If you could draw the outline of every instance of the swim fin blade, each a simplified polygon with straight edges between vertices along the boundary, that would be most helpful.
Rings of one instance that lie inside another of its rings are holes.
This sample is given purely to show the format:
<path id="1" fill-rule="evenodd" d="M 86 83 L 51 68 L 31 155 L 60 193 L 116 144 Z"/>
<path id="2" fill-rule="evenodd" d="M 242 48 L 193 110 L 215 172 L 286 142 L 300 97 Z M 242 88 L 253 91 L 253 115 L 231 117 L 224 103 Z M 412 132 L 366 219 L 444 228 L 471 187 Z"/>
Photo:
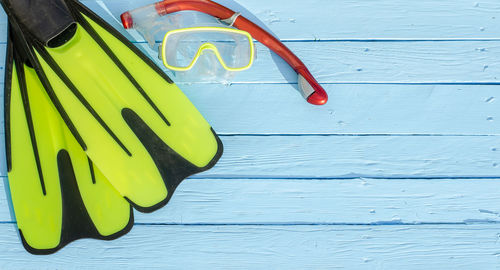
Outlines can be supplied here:
<path id="1" fill-rule="evenodd" d="M 140 211 L 151 212 L 166 204 L 181 181 L 191 175 L 213 167 L 222 154 L 222 143 L 210 126 L 188 99 L 156 65 L 116 30 L 79 2 L 75 0 L 1 0 L 2 4 L 9 17 L 9 21 L 24 40 L 23 45 L 46 92 L 64 122 L 85 152 L 121 195 Z"/>
<path id="2" fill-rule="evenodd" d="M 69 130 L 48 97 L 35 71 L 16 48 L 20 47 L 13 32 L 9 30 L 6 67 L 4 101 L 5 106 L 6 142 L 9 185 L 12 203 L 21 239 L 26 250 L 34 254 L 49 254 L 57 251 L 72 241 L 82 238 L 92 238 L 108 240 L 114 239 L 128 232 L 133 224 L 133 210 L 129 203 L 118 193 L 89 159 Z"/>

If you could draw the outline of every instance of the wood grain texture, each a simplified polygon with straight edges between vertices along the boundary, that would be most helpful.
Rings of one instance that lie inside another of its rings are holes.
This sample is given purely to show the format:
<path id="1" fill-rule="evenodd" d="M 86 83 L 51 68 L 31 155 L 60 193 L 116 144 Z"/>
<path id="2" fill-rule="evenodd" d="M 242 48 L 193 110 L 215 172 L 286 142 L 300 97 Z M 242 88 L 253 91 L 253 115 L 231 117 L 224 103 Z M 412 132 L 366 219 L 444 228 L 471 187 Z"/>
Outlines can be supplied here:
<path id="1" fill-rule="evenodd" d="M 499 86 L 469 85 L 465 86 L 435 85 L 364 85 L 360 84 L 338 85 L 325 85 L 330 97 L 329 103 L 321 107 L 309 106 L 291 85 L 277 85 L 253 84 L 251 85 L 234 85 L 227 87 L 200 85 L 187 85 L 181 86 L 193 102 L 220 134 L 354 134 L 387 134 L 391 135 L 406 134 L 449 135 L 498 135 L 500 130 L 498 122 L 500 112 L 498 108 Z"/>
<path id="2" fill-rule="evenodd" d="M 357 136 L 338 137 L 310 136 L 259 137 L 236 136 L 223 139 L 226 146 L 226 153 L 214 169 L 204 173 L 200 176 L 261 177 L 302 178 L 383 177 L 469 177 L 474 176 L 495 177 L 500 175 L 499 161 L 500 157 L 496 147 L 499 142 L 497 137 L 475 137 L 468 139 L 463 137 L 417 136 L 377 136 L 373 137 Z"/>
<path id="3" fill-rule="evenodd" d="M 167 224 L 201 225 L 294 225 L 373 225 L 466 224 L 491 223 L 500 224 L 500 199 L 498 195 L 498 179 L 373 179 L 364 178 L 341 180 L 267 179 L 188 179 L 181 184 L 167 207 L 152 214 L 145 215 L 136 213 L 135 224 L 153 224 L 159 226 Z M 1 223 L 14 222 L 10 215 L 5 194 L 0 194 L 0 219 Z"/>
<path id="4" fill-rule="evenodd" d="M 287 39 L 379 39 L 384 38 L 388 39 L 397 38 L 409 39 L 418 38 L 423 39 L 438 38 L 498 38 L 497 28 L 500 5 L 497 1 L 492 0 L 482 1 L 453 0 L 437 1 L 427 0 L 419 1 L 391 0 L 377 1 L 363 0 L 351 1 L 347 0 L 335 1 L 328 1 L 318 0 L 308 1 L 308 8 L 301 9 L 296 3 L 291 3 L 285 0 L 279 0 L 264 4 L 260 1 L 245 1 L 245 5 L 267 23 L 281 37 Z"/>
<path id="5" fill-rule="evenodd" d="M 241 136 L 221 136 L 225 149 L 224 155 L 213 169 L 194 176 L 198 178 L 307 178 L 357 178 L 361 177 L 372 178 L 424 178 L 449 177 L 453 178 L 500 177 L 500 143 L 497 136 L 392 136 Z M 2 164 L 1 176 L 6 176 L 5 164 Z"/>
<path id="6" fill-rule="evenodd" d="M 357 84 L 325 86 L 330 96 L 330 101 L 325 105 L 320 107 L 308 105 L 291 85 L 239 84 L 224 86 L 214 84 L 198 85 L 182 85 L 181 87 L 219 134 L 226 135 L 236 134 L 251 135 L 286 135 L 317 134 L 328 135 L 351 134 L 376 135 L 384 134 L 391 135 L 467 135 L 471 136 L 500 135 L 498 123 L 500 116 L 499 103 L 500 95 L 498 90 L 500 86 L 470 85 L 455 86 L 449 85 L 369 85 Z M 0 130 L 3 135 L 3 119 L 2 117 Z M 4 139 L 0 139 L 2 145 Z"/>
<path id="7" fill-rule="evenodd" d="M 321 42 L 302 41 L 284 43 L 298 56 L 302 59 L 319 81 L 324 84 L 367 83 L 430 84 L 465 84 L 476 83 L 500 85 L 500 67 L 498 63 L 500 52 L 499 42 L 493 41 L 443 41 L 439 42 L 433 41 L 405 42 L 397 41 L 379 42 L 361 41 L 355 42 L 349 41 Z M 257 55 L 258 59 L 249 71 L 241 73 L 232 81 L 235 83 L 297 83 L 296 78 L 285 79 L 273 61 L 268 49 L 261 44 L 257 44 Z M 154 52 L 143 43 L 137 43 L 152 56 Z M 163 65 L 157 57 L 152 57 L 159 66 Z"/>
<path id="8" fill-rule="evenodd" d="M 335 1 L 321 0 L 311 0 L 306 3 L 283 0 L 264 1 L 260 0 L 248 0 L 239 2 L 265 23 L 281 38 L 287 40 L 369 39 L 373 40 L 382 39 L 498 39 L 500 35 L 498 24 L 500 17 L 500 3 L 495 0 L 472 1 L 464 0 L 444 0 L 440 1 L 428 0 L 416 1 L 394 0 L 375 1 L 367 0 L 339 0 Z M 127 10 L 138 7 L 146 3 L 154 2 L 154 0 L 104 0 L 112 14 L 116 16 Z M 100 15 L 119 26 L 115 19 L 105 12 L 97 9 L 96 0 L 84 0 L 85 3 L 97 10 Z"/>
<path id="9" fill-rule="evenodd" d="M 201 226 L 153 226 L 149 225 L 137 226 L 125 237 L 111 242 L 84 240 L 73 243 L 56 255 L 40 257 L 34 257 L 26 254 L 18 244 L 13 224 L 1 224 L 0 228 L 5 234 L 0 234 L 0 241 L 7 251 L 0 253 L 0 259 L 6 269 L 27 268 L 28 265 L 36 265 L 36 269 L 54 269 L 71 267 L 81 269 L 135 269 L 139 268 L 160 269 L 267 269 L 271 266 L 278 269 L 437 269 L 489 269 L 498 263 L 499 246 L 498 225 L 493 225 L 391 226 Z"/>
<path id="10" fill-rule="evenodd" d="M 366 83 L 377 84 L 387 83 L 398 84 L 466 84 L 475 83 L 500 85 L 500 42 L 471 41 L 467 42 L 440 42 L 430 41 L 428 42 L 291 42 L 286 43 L 305 63 L 320 82 L 324 84 Z M 289 80 L 285 79 L 273 61 L 267 48 L 258 43 L 257 48 L 258 59 L 249 71 L 238 74 L 233 82 L 240 84 L 274 84 L 297 83 L 297 79 Z M 160 66 L 164 64 L 155 56 L 153 60 Z M 0 50 L 5 51 L 5 44 L 1 44 Z M 6 61 L 0 59 L 2 68 Z M 148 53 L 154 54 L 153 50 L 147 49 Z"/>
<path id="11" fill-rule="evenodd" d="M 287 42 L 286 45 L 302 58 L 311 71 L 321 83 L 468 83 L 472 82 L 493 83 L 498 83 L 500 79 L 499 73 L 500 67 L 498 63 L 500 51 L 500 46 L 497 41 L 439 42 L 434 41 L 408 42 L 342 42 Z M 236 78 L 236 82 L 287 82 L 276 68 L 266 49 L 259 44 L 257 53 L 259 58 L 265 61 L 257 61 L 253 68 L 254 72 L 246 72 Z"/>

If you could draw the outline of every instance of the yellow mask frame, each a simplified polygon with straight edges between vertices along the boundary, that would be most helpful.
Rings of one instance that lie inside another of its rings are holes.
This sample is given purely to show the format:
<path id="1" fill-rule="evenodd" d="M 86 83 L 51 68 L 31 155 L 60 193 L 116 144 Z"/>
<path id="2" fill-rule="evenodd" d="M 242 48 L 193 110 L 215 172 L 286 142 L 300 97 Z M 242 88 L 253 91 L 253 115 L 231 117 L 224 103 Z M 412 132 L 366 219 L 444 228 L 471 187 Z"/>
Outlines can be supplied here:
<path id="1" fill-rule="evenodd" d="M 171 70 L 176 71 L 188 71 L 194 67 L 196 63 L 203 53 L 204 51 L 208 50 L 213 52 L 217 58 L 219 62 L 225 69 L 229 71 L 236 72 L 243 71 L 249 69 L 253 64 L 255 56 L 255 48 L 253 39 L 249 33 L 241 30 L 231 28 L 219 27 L 192 27 L 186 28 L 172 30 L 166 33 L 162 43 L 161 57 L 163 61 L 164 66 Z M 249 43 L 250 53 L 250 58 L 248 64 L 244 66 L 235 68 L 227 66 L 220 53 L 216 45 L 209 42 L 202 44 L 188 66 L 184 67 L 174 66 L 169 64 L 167 60 L 166 53 L 169 38 L 174 35 L 181 33 L 188 33 L 190 32 L 224 32 L 232 34 L 242 35 L 247 39 Z"/>

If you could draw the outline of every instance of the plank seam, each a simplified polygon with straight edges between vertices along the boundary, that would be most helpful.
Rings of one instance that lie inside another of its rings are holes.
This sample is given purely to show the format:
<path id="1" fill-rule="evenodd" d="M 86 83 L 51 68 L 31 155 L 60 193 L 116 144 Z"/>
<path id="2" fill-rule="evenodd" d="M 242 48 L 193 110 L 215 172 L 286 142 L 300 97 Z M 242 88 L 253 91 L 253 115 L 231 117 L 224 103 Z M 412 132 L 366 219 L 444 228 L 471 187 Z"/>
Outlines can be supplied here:
<path id="1" fill-rule="evenodd" d="M 432 226 L 455 225 L 479 225 L 490 224 L 495 225 L 500 224 L 500 221 L 490 220 L 475 220 L 467 221 L 460 222 L 409 222 L 409 223 L 397 221 L 383 221 L 367 223 L 344 223 L 340 222 L 336 223 L 309 223 L 305 222 L 303 223 L 299 222 L 295 223 L 173 223 L 167 222 L 147 223 L 139 222 L 134 224 L 134 226 L 165 226 L 196 227 L 235 227 L 246 226 L 265 227 L 288 226 L 293 226 L 297 227 L 302 226 L 363 226 L 371 227 L 380 226 Z M 0 224 L 6 224 L 15 225 L 16 221 L 0 221 Z"/>

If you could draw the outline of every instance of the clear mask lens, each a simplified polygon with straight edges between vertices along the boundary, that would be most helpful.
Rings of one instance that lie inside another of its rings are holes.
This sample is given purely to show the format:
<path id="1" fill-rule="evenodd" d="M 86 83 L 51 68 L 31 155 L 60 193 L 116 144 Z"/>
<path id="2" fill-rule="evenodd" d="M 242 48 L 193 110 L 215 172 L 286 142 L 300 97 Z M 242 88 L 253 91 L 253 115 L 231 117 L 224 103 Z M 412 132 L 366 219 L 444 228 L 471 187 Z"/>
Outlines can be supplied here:
<path id="1" fill-rule="evenodd" d="M 163 61 L 166 67 L 175 71 L 186 71 L 192 69 L 201 58 L 210 56 L 211 59 L 215 59 L 223 68 L 229 71 L 239 71 L 247 69 L 251 66 L 254 58 L 254 45 L 251 36 L 246 32 L 230 28 L 216 27 L 194 27 L 169 31 L 165 36 L 161 50 Z"/>

